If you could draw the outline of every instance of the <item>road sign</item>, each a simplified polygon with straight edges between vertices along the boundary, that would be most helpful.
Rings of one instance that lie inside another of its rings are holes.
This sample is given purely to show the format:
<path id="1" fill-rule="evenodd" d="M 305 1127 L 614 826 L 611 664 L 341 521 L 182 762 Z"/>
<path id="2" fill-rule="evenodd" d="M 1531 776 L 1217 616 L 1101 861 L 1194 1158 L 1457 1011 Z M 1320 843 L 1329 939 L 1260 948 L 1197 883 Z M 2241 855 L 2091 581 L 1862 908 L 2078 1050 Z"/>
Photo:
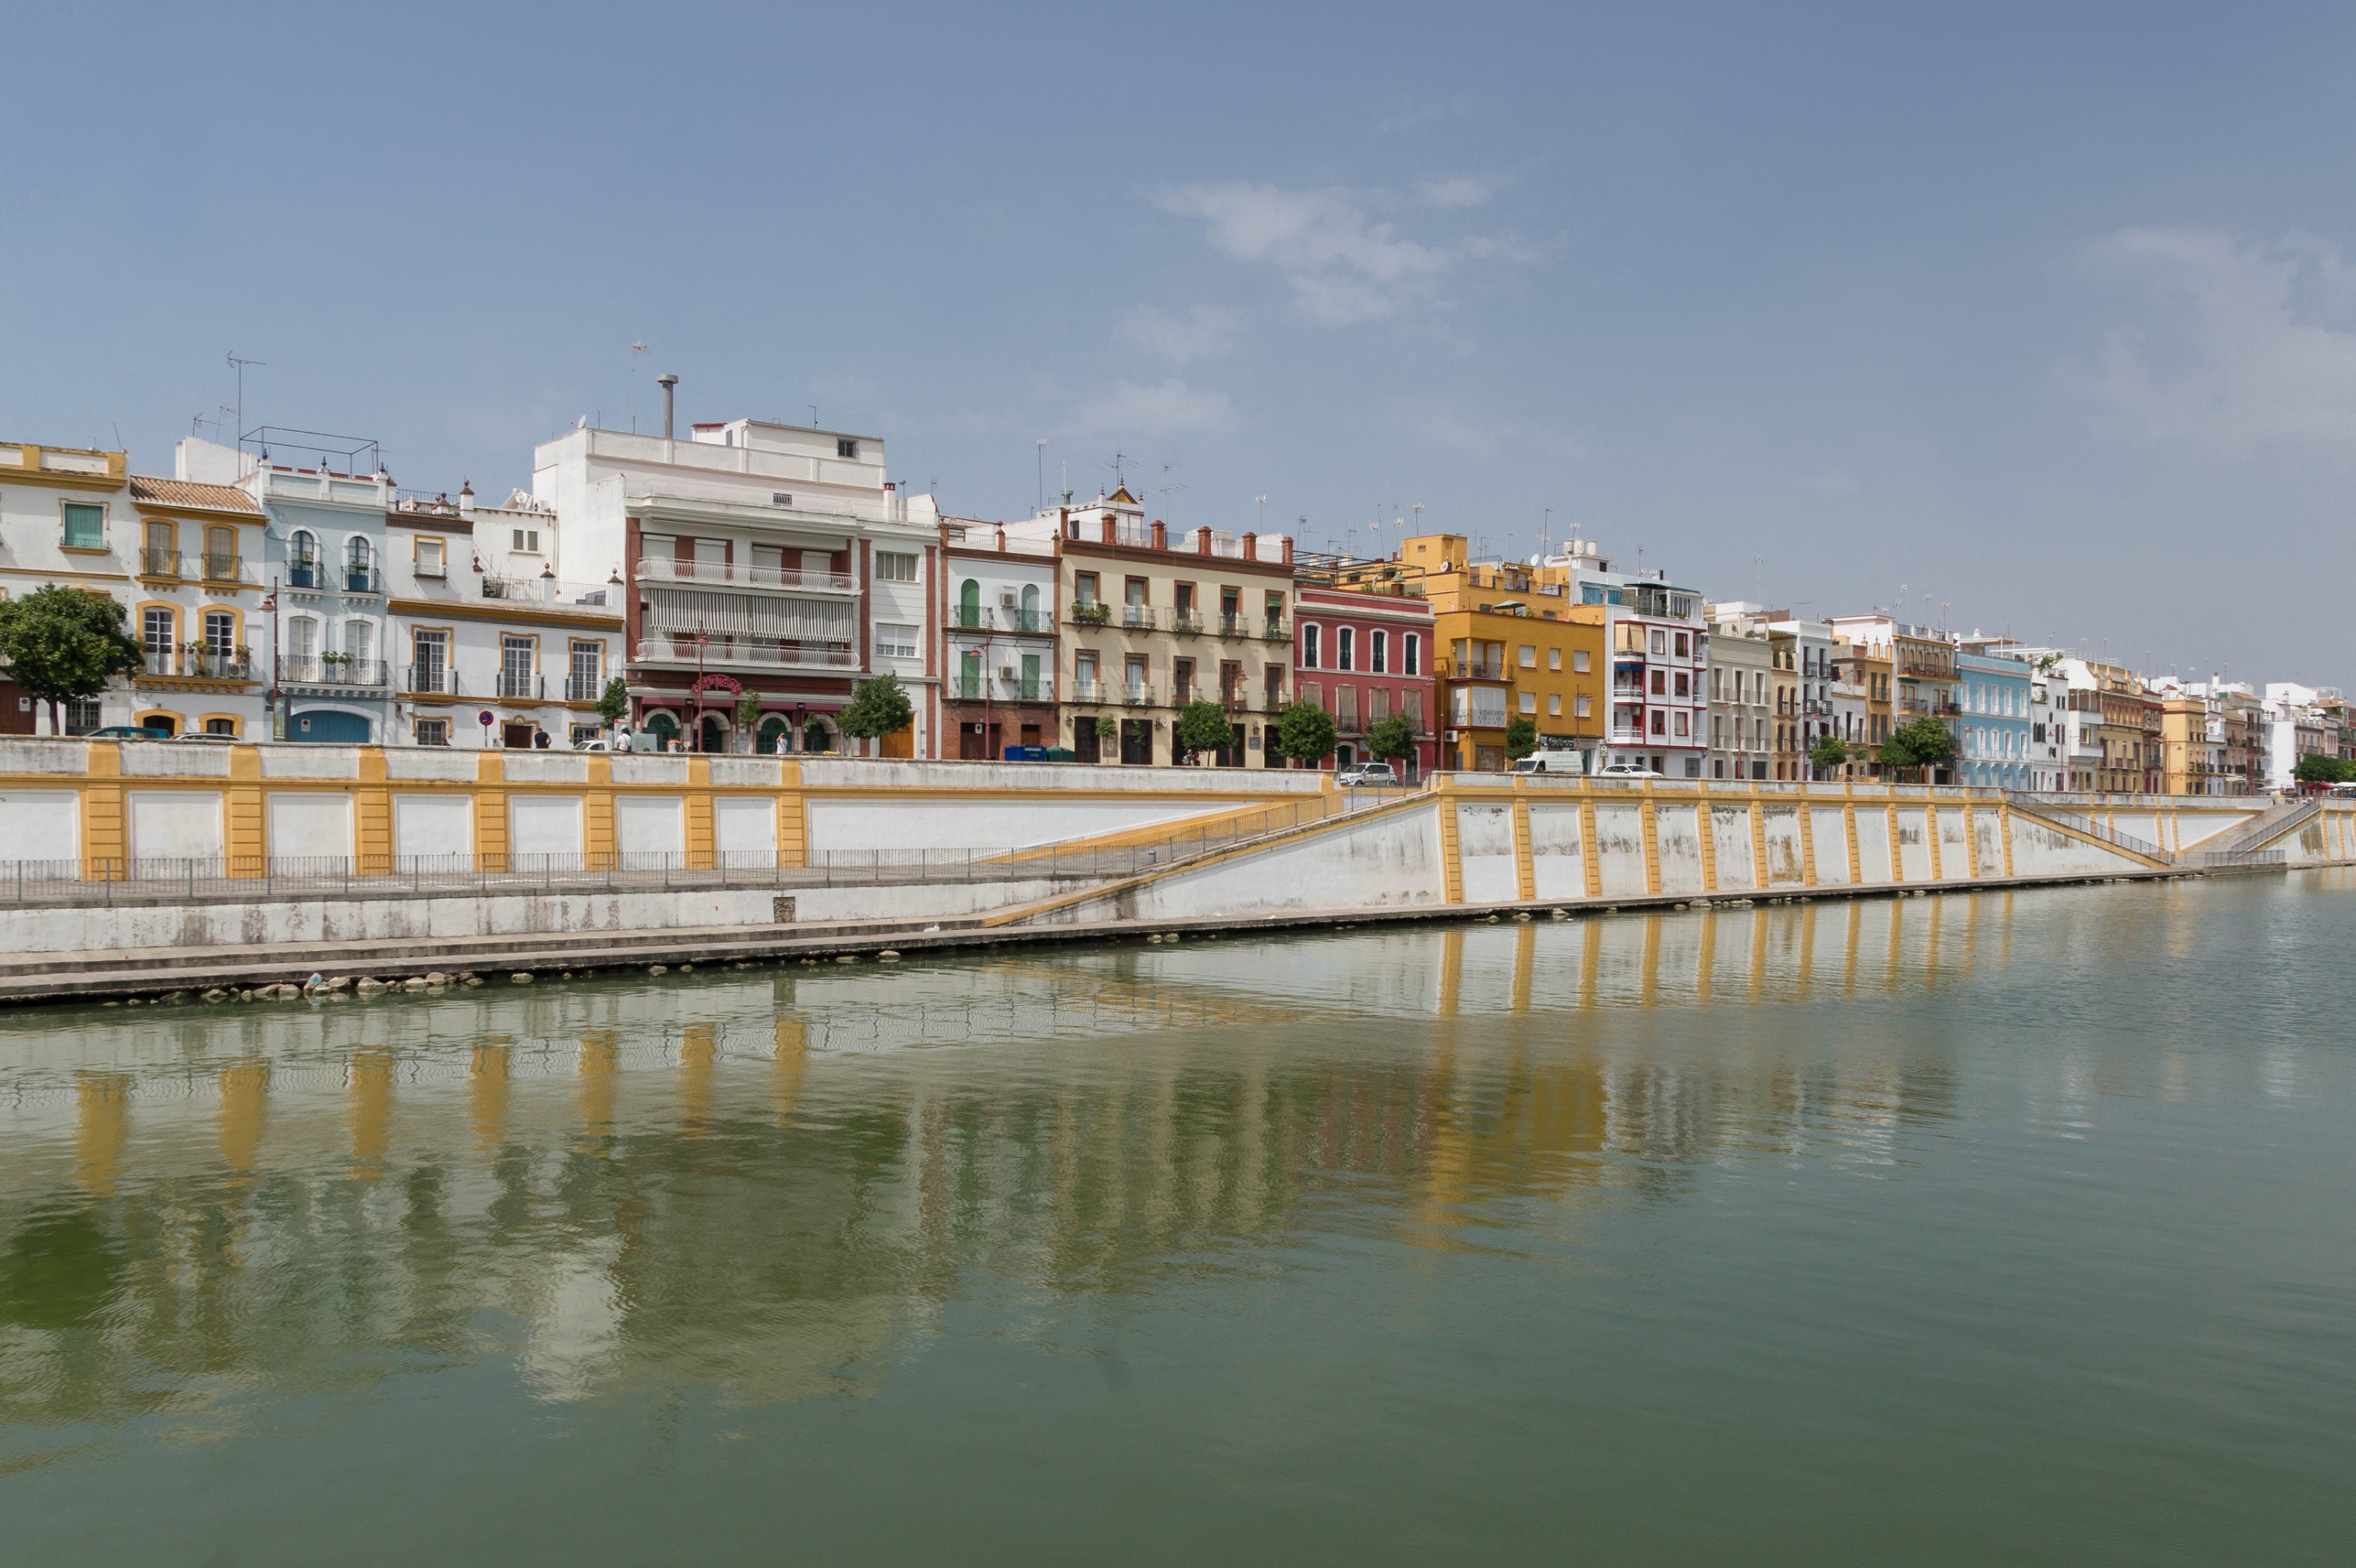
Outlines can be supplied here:
<path id="1" fill-rule="evenodd" d="M 490 710 L 480 710 L 477 716 L 478 723 L 487 729 L 495 722 L 495 714 Z"/>

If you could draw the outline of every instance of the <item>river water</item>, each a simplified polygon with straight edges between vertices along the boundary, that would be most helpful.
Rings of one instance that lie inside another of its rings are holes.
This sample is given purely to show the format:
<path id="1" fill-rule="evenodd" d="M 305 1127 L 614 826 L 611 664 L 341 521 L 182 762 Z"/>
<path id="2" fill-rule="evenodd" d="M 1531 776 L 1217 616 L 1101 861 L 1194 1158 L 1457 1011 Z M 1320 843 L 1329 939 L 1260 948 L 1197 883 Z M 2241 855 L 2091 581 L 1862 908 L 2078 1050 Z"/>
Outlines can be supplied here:
<path id="1" fill-rule="evenodd" d="M 2348 1004 L 2356 882 L 2329 871 L 2220 880 L 1206 941 L 630 976 L 325 1004 L 67 1009 L 0 1015 L 0 1561 L 28 1563 L 697 1563 L 740 1562 L 2340 1563 L 2356 1548 L 2356 1049 Z"/>

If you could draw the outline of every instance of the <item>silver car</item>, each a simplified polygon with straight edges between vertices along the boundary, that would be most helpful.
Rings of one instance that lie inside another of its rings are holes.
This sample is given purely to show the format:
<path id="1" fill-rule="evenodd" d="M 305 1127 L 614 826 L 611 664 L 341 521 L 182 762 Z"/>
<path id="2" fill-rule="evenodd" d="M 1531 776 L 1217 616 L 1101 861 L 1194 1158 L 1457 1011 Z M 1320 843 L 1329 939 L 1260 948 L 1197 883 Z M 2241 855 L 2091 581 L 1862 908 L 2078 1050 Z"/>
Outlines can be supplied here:
<path id="1" fill-rule="evenodd" d="M 1389 763 L 1383 762 L 1355 763 L 1339 773 L 1336 783 L 1343 788 L 1396 786 L 1401 782 Z"/>

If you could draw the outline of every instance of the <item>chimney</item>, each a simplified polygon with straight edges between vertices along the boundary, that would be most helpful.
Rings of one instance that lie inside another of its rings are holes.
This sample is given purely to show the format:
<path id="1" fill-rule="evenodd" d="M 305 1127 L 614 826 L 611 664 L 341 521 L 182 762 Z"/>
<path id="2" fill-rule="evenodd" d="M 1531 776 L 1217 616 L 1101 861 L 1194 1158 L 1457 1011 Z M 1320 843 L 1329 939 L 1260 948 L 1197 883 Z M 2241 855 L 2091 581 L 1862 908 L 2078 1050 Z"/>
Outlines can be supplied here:
<path id="1" fill-rule="evenodd" d="M 662 434 L 666 441 L 674 437 L 674 391 L 679 380 L 677 374 L 667 373 L 658 377 L 657 380 L 662 390 Z"/>
<path id="2" fill-rule="evenodd" d="M 471 518 L 475 514 L 475 494 L 471 488 L 470 480 L 462 481 L 462 487 L 458 498 L 458 507 L 460 516 Z"/>
<path id="3" fill-rule="evenodd" d="M 1282 547 L 1282 563 L 1288 566 L 1293 565 L 1293 541 L 1290 536 L 1284 536 Z"/>
<path id="4" fill-rule="evenodd" d="M 1256 542 L 1257 535 L 1253 532 L 1245 532 L 1241 537 L 1243 559 L 1249 560 L 1257 560 Z"/>
<path id="5" fill-rule="evenodd" d="M 1152 548 L 1158 550 L 1167 549 L 1166 522 L 1156 519 L 1151 526 L 1151 543 Z"/>

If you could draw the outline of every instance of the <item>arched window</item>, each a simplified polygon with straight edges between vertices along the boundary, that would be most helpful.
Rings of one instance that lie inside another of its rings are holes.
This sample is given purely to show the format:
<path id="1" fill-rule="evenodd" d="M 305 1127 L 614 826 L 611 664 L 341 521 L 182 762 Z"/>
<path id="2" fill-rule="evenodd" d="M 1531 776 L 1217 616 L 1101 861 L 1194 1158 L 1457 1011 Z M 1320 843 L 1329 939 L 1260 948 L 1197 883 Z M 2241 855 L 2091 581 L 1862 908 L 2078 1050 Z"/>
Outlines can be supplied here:
<path id="1" fill-rule="evenodd" d="M 1403 644 L 1402 673 L 1408 676 L 1420 675 L 1420 635 L 1410 633 L 1404 635 Z"/>
<path id="2" fill-rule="evenodd" d="M 980 588 L 977 580 L 968 579 L 961 583 L 959 591 L 958 612 L 958 624 L 969 629 L 981 625 Z"/>
<path id="3" fill-rule="evenodd" d="M 1313 623 L 1304 623 L 1300 625 L 1301 644 L 1300 664 L 1303 669 L 1315 669 L 1321 667 L 1321 626 Z"/>
<path id="4" fill-rule="evenodd" d="M 1037 631 L 1045 629 L 1039 617 L 1039 592 L 1036 584 L 1025 584 L 1022 589 L 1020 602 L 1023 622 L 1021 630 Z"/>
<path id="5" fill-rule="evenodd" d="M 348 540 L 347 554 L 347 592 L 369 592 L 372 588 L 370 569 L 372 556 L 369 542 L 365 536 L 354 536 Z"/>
<path id="6" fill-rule="evenodd" d="M 315 536 L 306 530 L 298 529 L 291 534 L 289 540 L 289 585 L 298 588 L 315 588 L 320 586 L 317 578 L 317 549 Z"/>
<path id="7" fill-rule="evenodd" d="M 1386 631 L 1378 629 L 1371 633 L 1371 658 L 1370 670 L 1374 673 L 1387 673 L 1387 635 Z"/>
<path id="8" fill-rule="evenodd" d="M 1354 670 L 1355 637 L 1355 629 L 1345 626 L 1337 629 L 1336 643 L 1336 668 L 1343 671 Z"/>

